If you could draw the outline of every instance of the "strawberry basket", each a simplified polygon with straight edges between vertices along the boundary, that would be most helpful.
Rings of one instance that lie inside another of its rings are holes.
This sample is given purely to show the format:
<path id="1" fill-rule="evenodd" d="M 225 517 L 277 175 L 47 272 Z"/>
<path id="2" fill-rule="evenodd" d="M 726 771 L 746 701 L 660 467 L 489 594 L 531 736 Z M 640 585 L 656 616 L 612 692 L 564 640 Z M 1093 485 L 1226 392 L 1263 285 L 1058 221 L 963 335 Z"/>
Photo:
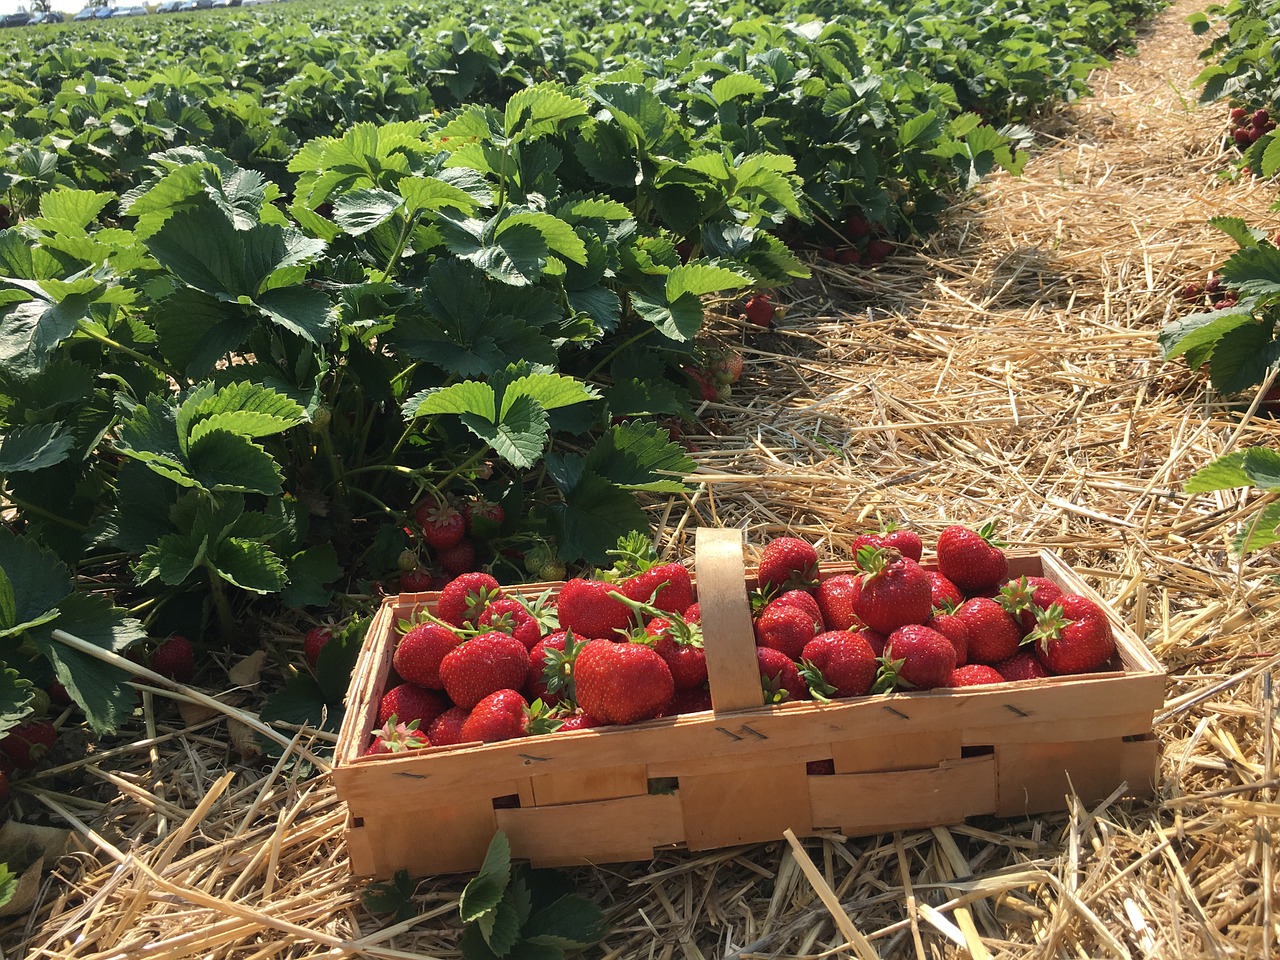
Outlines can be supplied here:
<path id="1" fill-rule="evenodd" d="M 741 531 L 704 528 L 697 531 L 695 566 L 713 709 L 626 726 L 558 733 L 488 744 L 467 744 L 376 756 L 361 754 L 377 722 L 378 703 L 390 673 L 398 622 L 434 605 L 437 593 L 409 594 L 386 599 L 371 625 L 353 676 L 333 771 L 336 790 L 348 807 L 347 842 L 354 874 L 386 879 L 402 868 L 416 875 L 476 870 L 495 831 L 507 833 L 513 854 L 542 867 L 648 859 L 663 847 L 699 850 L 779 839 L 789 827 L 798 837 L 834 831 L 850 836 L 955 823 L 980 814 L 1010 817 L 1063 809 L 1072 791 L 1086 801 L 1103 799 L 1124 785 L 1126 795 L 1141 797 L 1153 792 L 1157 752 L 1151 721 L 1164 696 L 1164 671 L 1140 641 L 1081 579 L 1053 553 L 1009 554 L 1010 576 L 1044 576 L 1103 605 L 1114 631 L 1117 653 L 1101 672 L 965 688 L 875 695 L 833 701 L 764 705 L 748 598 L 756 578 L 744 566 Z M 810 775 L 807 763 L 832 760 L 835 774 Z M 544 582 L 511 589 L 536 596 L 559 586 Z M 854 565 L 827 563 L 822 577 L 851 572 Z"/>

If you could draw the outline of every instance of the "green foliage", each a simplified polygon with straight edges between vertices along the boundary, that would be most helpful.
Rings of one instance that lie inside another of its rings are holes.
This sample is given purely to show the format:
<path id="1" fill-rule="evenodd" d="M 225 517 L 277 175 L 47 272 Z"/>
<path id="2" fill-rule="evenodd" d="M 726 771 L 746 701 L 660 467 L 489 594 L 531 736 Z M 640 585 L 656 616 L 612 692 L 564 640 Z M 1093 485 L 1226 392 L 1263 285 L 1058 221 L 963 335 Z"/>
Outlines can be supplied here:
<path id="1" fill-rule="evenodd" d="M 1280 451 L 1262 447 L 1252 447 L 1223 456 L 1197 471 L 1184 485 L 1186 493 L 1202 493 L 1244 487 L 1252 487 L 1267 493 L 1280 489 Z M 1234 538 L 1233 545 L 1237 554 L 1242 555 L 1280 542 L 1280 501 L 1267 502 L 1242 528 Z"/>
<path id="2" fill-rule="evenodd" d="M 362 893 L 362 903 L 367 911 L 377 914 L 392 914 L 392 921 L 398 923 L 407 920 L 414 916 L 416 911 L 413 902 L 413 896 L 416 886 L 407 871 L 399 870 L 394 876 L 391 883 L 370 883 Z"/>

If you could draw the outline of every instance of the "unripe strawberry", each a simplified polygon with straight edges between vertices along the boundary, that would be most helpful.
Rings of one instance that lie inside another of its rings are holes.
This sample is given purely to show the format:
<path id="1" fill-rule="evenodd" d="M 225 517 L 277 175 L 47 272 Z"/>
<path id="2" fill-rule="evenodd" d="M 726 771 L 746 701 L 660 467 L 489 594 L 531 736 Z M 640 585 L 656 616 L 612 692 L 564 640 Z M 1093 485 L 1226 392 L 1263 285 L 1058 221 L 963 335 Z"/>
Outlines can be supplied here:
<path id="1" fill-rule="evenodd" d="M 319 404 L 312 413 L 310 427 L 313 432 L 321 433 L 329 428 L 332 418 L 332 411 L 326 404 Z"/>
<path id="2" fill-rule="evenodd" d="M 420 565 L 418 556 L 416 552 L 410 549 L 404 549 L 399 555 L 397 559 L 397 568 L 404 573 L 418 569 Z"/>

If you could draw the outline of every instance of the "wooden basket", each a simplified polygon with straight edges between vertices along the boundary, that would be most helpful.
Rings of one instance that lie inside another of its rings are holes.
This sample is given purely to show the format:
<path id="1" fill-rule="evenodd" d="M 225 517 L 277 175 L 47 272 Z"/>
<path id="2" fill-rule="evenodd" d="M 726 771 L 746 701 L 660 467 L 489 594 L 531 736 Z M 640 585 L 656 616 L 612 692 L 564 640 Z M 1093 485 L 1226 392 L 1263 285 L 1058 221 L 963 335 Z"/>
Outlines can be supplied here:
<path id="1" fill-rule="evenodd" d="M 764 706 L 747 597 L 756 580 L 744 568 L 740 531 L 699 528 L 694 559 L 714 710 L 619 727 L 369 757 L 359 755 L 370 741 L 397 638 L 396 622 L 434 604 L 437 593 L 387 598 L 371 626 L 352 680 L 332 778 L 348 809 L 347 841 L 354 874 L 386 879 L 402 868 L 415 875 L 476 870 L 495 831 L 507 832 L 513 855 L 546 867 L 648 859 L 660 848 L 706 849 L 779 839 L 787 827 L 800 836 L 835 831 L 851 836 L 956 823 L 975 815 L 1017 816 L 1062 809 L 1071 791 L 1087 802 L 1104 798 L 1124 784 L 1130 797 L 1152 794 L 1158 746 L 1151 734 L 1153 714 L 1164 702 L 1164 671 L 1140 641 L 1074 572 L 1051 552 L 1010 556 L 1010 576 L 1042 575 L 1105 606 L 1115 633 L 1118 654 L 1104 672 L 988 686 Z M 834 760 L 835 775 L 807 775 L 807 761 Z M 826 564 L 823 576 L 851 571 L 850 564 Z M 538 595 L 557 584 L 532 584 L 518 591 Z"/>

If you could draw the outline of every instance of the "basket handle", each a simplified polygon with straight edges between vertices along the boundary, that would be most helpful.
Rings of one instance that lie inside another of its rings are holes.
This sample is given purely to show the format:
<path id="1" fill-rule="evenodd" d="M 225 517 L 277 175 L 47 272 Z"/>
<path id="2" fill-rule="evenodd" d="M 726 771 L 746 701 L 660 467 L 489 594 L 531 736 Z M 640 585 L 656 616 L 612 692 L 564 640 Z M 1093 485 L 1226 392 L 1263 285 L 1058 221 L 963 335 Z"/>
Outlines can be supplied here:
<path id="1" fill-rule="evenodd" d="M 764 701 L 749 603 L 747 597 L 742 530 L 700 526 L 695 532 L 695 566 L 702 627 L 713 710 L 719 712 L 762 707 Z"/>

